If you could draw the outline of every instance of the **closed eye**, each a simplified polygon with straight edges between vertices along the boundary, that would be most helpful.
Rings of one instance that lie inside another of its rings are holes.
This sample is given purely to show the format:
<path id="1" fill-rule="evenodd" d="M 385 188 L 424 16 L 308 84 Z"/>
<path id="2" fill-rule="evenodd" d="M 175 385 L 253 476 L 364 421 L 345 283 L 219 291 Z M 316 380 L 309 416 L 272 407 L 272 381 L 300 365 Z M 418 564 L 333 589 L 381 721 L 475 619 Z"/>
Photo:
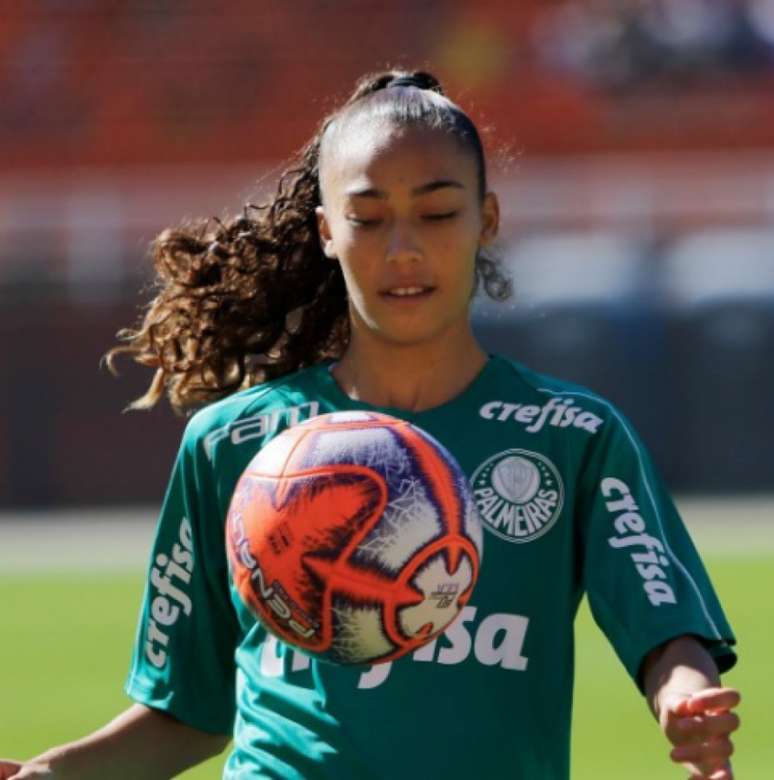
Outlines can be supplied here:
<path id="1" fill-rule="evenodd" d="M 422 218 L 434 222 L 444 219 L 457 216 L 457 211 L 450 211 L 444 214 L 424 214 Z M 359 225 L 363 227 L 371 227 L 379 224 L 380 220 L 376 219 L 359 219 L 356 217 L 350 217 L 349 221 L 356 225 Z"/>
<path id="2" fill-rule="evenodd" d="M 423 219 L 431 221 L 438 221 L 451 218 L 457 215 L 459 213 L 456 211 L 452 211 L 448 212 L 433 214 L 427 214 L 423 215 Z"/>

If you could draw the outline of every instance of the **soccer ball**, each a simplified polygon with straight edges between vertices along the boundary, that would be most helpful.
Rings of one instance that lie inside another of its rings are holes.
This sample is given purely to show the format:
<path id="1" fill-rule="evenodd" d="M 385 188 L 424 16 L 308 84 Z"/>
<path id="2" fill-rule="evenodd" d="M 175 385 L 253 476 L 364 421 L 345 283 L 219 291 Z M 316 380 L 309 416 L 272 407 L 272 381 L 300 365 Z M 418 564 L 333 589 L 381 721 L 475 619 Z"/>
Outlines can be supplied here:
<path id="1" fill-rule="evenodd" d="M 254 457 L 237 484 L 227 516 L 226 533 L 231 576 L 242 599 L 272 634 L 316 657 L 343 664 L 370 664 L 393 660 L 433 640 L 457 617 L 468 600 L 477 578 L 483 543 L 482 528 L 466 478 L 451 454 L 430 435 L 406 421 L 365 410 L 323 414 L 277 435 Z"/>

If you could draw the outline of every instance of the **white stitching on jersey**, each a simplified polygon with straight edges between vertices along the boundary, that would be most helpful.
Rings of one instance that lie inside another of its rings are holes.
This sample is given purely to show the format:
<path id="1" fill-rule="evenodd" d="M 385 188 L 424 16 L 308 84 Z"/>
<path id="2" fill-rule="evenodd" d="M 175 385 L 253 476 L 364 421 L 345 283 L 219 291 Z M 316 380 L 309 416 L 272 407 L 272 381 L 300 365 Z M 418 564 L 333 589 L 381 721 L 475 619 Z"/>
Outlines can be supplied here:
<path id="1" fill-rule="evenodd" d="M 614 406 L 603 399 L 587 393 L 572 391 L 557 391 L 546 388 L 537 388 L 539 392 L 555 395 L 567 395 L 584 397 L 599 403 L 607 407 L 621 425 L 632 445 L 636 454 L 646 491 L 654 510 L 658 526 L 666 552 L 675 565 L 691 585 L 697 596 L 705 617 L 718 640 L 723 640 L 723 636 L 711 616 L 700 589 L 695 581 L 669 545 L 664 530 L 659 509 L 651 488 L 644 465 L 642 454 L 640 449 L 630 430 L 629 426 Z"/>

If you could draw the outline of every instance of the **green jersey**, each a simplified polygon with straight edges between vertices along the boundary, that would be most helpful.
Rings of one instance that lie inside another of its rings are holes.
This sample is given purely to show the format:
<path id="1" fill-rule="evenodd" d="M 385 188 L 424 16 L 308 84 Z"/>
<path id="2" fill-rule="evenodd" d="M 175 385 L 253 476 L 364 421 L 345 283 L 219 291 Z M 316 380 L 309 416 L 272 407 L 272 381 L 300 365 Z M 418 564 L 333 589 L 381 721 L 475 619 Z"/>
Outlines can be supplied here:
<path id="1" fill-rule="evenodd" d="M 186 430 L 160 517 L 127 690 L 132 697 L 203 731 L 234 735 L 234 746 L 223 777 L 345 780 L 496 777 L 560 780 L 569 777 L 569 730 L 573 683 L 573 620 L 583 594 L 587 593 L 593 613 L 632 678 L 641 686 L 641 663 L 650 650 L 676 635 L 691 634 L 702 639 L 723 672 L 735 662 L 732 634 L 689 536 L 636 434 L 613 406 L 585 389 L 530 372 L 522 366 L 495 355 L 466 390 L 443 405 L 419 413 L 376 407 L 346 397 L 325 363 L 236 394 L 195 414 Z M 258 450 L 282 429 L 321 413 L 360 408 L 403 417 L 433 435 L 455 455 L 469 479 L 485 531 L 483 565 L 469 605 L 439 639 L 394 662 L 361 668 L 321 663 L 281 643 L 247 610 L 230 581 L 225 546 L 225 517 L 237 479 Z"/>

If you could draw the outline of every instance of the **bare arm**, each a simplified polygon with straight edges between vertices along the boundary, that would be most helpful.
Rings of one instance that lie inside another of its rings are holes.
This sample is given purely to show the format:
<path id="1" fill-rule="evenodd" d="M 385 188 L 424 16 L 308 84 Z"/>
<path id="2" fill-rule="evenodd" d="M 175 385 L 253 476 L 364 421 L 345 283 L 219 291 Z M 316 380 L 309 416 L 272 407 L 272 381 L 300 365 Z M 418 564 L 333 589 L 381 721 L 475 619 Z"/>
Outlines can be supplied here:
<path id="1" fill-rule="evenodd" d="M 689 636 L 683 636 L 666 643 L 649 654 L 643 665 L 643 681 L 648 702 L 663 731 L 674 747 L 670 754 L 673 761 L 684 764 L 696 780 L 730 780 L 733 776 L 729 758 L 734 749 L 729 735 L 739 727 L 739 718 L 732 710 L 740 702 L 740 694 L 734 689 L 721 687 L 717 667 L 712 657 L 698 640 Z"/>
<path id="2" fill-rule="evenodd" d="M 0 780 L 29 780 L 40 778 L 52 780 L 103 780 L 106 776 L 114 780 L 164 780 L 175 776 L 185 769 L 221 752 L 229 741 L 227 736 L 210 734 L 183 724 L 165 713 L 135 704 L 101 729 L 84 738 L 50 750 L 16 768 L 13 762 L 0 762 Z"/>

